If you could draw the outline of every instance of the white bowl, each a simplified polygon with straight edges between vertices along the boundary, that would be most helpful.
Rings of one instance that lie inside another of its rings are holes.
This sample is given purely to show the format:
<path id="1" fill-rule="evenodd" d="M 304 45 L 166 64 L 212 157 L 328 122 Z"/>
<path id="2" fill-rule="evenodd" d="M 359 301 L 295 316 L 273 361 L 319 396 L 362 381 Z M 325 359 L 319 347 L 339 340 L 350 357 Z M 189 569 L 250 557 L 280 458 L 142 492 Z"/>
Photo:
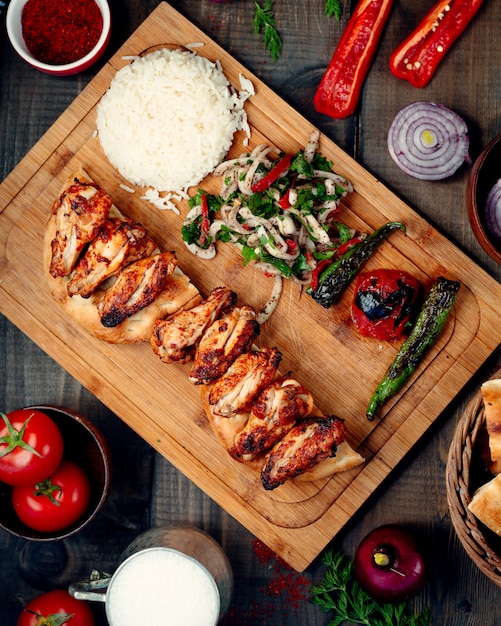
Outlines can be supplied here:
<path id="1" fill-rule="evenodd" d="M 58 65 L 49 64 L 38 61 L 29 51 L 23 37 L 21 20 L 22 12 L 27 0 L 11 0 L 8 6 L 6 17 L 6 25 L 8 36 L 12 45 L 21 58 L 33 67 L 45 73 L 57 76 L 65 76 L 81 72 L 88 68 L 98 60 L 106 48 L 109 42 L 111 31 L 111 18 L 109 5 L 106 0 L 95 0 L 102 14 L 103 20 L 103 29 L 100 37 L 94 48 L 86 55 L 82 58 L 70 64 Z"/>

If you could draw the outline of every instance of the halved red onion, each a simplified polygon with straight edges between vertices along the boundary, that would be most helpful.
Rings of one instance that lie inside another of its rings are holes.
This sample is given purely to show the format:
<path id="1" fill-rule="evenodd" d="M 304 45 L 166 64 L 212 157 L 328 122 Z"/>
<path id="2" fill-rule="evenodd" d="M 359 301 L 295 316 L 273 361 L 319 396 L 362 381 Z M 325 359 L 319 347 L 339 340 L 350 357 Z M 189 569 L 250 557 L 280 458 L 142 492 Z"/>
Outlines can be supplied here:
<path id="1" fill-rule="evenodd" d="M 389 152 L 396 164 L 405 172 L 412 177 L 424 180 L 439 180 L 452 176 L 464 162 L 470 164 L 468 128 L 465 121 L 457 114 L 443 105 L 428 101 L 419 101 L 407 105 L 398 112 L 390 126 L 387 139 Z"/>
<path id="2" fill-rule="evenodd" d="M 485 213 L 485 219 L 486 225 L 491 234 L 501 241 L 501 178 L 499 178 L 490 190 L 486 200 Z"/>

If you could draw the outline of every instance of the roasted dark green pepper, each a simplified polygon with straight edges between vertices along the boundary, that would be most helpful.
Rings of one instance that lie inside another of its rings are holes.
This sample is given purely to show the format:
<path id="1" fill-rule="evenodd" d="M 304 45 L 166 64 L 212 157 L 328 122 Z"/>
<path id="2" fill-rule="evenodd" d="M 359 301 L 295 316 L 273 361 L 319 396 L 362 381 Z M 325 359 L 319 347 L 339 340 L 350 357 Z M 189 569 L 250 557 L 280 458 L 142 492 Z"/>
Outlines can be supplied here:
<path id="1" fill-rule="evenodd" d="M 396 357 L 376 389 L 369 403 L 366 413 L 368 419 L 373 420 L 377 409 L 387 400 L 395 395 L 414 371 L 425 355 L 435 342 L 438 337 L 453 306 L 460 285 L 458 281 L 450 280 L 440 276 L 431 289 L 422 307 L 415 324 L 409 336 L 402 345 Z"/>
<path id="2" fill-rule="evenodd" d="M 390 222 L 379 228 L 359 243 L 349 248 L 346 253 L 336 260 L 323 271 L 319 278 L 318 286 L 311 293 L 312 298 L 323 307 L 328 308 L 337 301 L 363 265 L 372 255 L 376 249 L 388 236 L 393 230 L 400 229 L 405 233 L 405 225 L 400 222 Z"/>

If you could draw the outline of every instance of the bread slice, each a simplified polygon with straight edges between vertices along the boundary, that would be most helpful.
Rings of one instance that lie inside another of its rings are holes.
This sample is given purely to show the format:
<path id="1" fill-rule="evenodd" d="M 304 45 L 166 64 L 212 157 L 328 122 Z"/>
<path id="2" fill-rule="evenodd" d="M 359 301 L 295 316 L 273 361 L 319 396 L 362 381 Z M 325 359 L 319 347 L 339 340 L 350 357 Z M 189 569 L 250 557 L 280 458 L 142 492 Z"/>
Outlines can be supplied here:
<path id="1" fill-rule="evenodd" d="M 501 379 L 492 379 L 482 384 L 481 391 L 484 403 L 484 409 L 487 433 L 488 433 L 490 454 L 493 462 L 501 460 Z"/>
<path id="2" fill-rule="evenodd" d="M 468 506 L 469 510 L 486 526 L 498 535 L 501 535 L 501 474 L 499 474 L 487 483 L 483 485 L 477 490 Z"/>

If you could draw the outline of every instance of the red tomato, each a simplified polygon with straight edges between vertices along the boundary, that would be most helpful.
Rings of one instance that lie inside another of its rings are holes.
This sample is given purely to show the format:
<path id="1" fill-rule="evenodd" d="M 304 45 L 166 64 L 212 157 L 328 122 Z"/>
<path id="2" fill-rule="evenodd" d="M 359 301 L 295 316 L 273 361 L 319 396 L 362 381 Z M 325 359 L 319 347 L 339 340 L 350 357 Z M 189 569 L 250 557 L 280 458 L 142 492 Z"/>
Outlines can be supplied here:
<path id="1" fill-rule="evenodd" d="M 61 462 L 64 445 L 61 433 L 54 421 L 47 415 L 41 411 L 30 409 L 21 409 L 6 414 L 0 413 L 0 480 L 12 486 L 34 484 L 50 476 Z"/>
<path id="2" fill-rule="evenodd" d="M 415 313 L 417 304 L 421 295 L 421 286 L 418 280 L 405 271 L 380 269 L 360 274 L 356 282 L 354 299 L 352 305 L 352 319 L 360 334 L 382 340 L 393 340 L 398 339 L 408 334 L 410 321 Z"/>
<path id="3" fill-rule="evenodd" d="M 92 612 L 88 604 L 84 601 L 75 599 L 65 590 L 54 590 L 37 597 L 29 602 L 24 608 L 18 619 L 17 626 L 39 626 L 43 624 L 47 626 L 54 626 L 62 624 L 68 624 L 68 626 L 94 626 L 95 622 Z"/>
<path id="4" fill-rule="evenodd" d="M 89 480 L 83 470 L 70 460 L 63 460 L 51 477 L 35 485 L 13 487 L 12 499 L 15 511 L 20 519 L 30 528 L 43 532 L 59 531 L 70 526 L 81 518 L 87 509 L 90 501 L 91 492 Z"/>

